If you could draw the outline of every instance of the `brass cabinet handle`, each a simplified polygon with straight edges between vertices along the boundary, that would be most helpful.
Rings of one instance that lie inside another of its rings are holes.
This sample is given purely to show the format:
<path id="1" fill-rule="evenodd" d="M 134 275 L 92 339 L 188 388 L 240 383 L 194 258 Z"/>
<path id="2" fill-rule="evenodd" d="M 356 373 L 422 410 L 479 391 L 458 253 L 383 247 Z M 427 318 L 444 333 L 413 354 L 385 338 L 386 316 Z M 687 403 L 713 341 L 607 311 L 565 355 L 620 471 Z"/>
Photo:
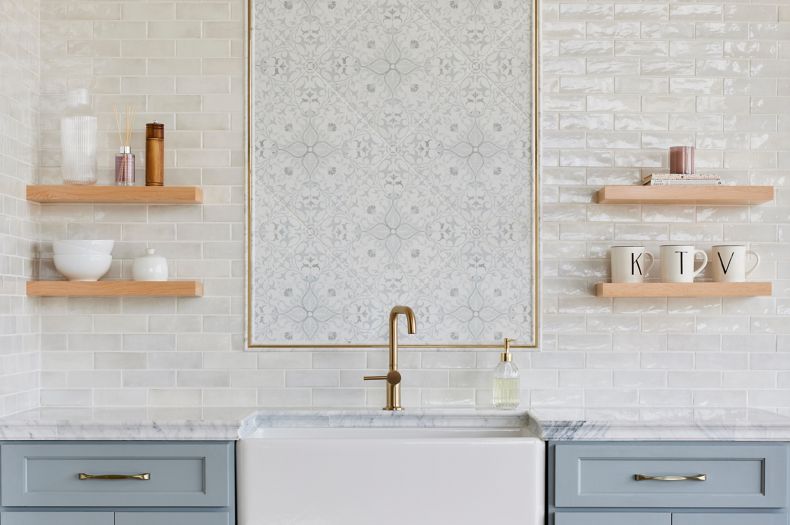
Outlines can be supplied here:
<path id="1" fill-rule="evenodd" d="M 707 474 L 685 475 L 675 475 L 653 476 L 640 474 L 636 474 L 633 478 L 637 481 L 707 481 Z"/>
<path id="2" fill-rule="evenodd" d="M 136 480 L 145 481 L 150 480 L 150 473 L 130 474 L 102 474 L 98 475 L 83 473 L 79 473 L 78 476 L 79 480 Z"/>

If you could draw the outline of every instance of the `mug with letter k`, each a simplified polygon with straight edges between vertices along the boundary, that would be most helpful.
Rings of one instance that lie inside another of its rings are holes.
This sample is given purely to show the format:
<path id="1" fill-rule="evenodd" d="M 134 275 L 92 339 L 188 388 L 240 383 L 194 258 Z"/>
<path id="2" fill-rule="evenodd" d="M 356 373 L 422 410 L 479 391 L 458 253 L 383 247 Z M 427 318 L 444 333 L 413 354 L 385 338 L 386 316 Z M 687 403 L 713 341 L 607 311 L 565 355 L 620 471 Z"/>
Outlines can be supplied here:
<path id="1" fill-rule="evenodd" d="M 613 283 L 639 283 L 644 282 L 644 279 L 653 265 L 655 257 L 642 246 L 616 246 L 611 248 L 611 271 Z"/>

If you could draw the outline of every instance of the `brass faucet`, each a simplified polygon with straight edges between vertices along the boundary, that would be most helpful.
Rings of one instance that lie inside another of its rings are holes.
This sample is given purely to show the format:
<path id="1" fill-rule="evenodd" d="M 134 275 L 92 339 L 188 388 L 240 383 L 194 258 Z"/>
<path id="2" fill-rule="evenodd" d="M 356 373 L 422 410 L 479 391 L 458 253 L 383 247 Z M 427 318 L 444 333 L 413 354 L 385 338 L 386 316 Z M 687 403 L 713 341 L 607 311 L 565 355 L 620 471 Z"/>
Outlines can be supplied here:
<path id="1" fill-rule="evenodd" d="M 365 376 L 363 380 L 381 380 L 386 381 L 387 395 L 386 405 L 383 410 L 394 411 L 401 411 L 400 398 L 400 384 L 402 377 L 398 369 L 398 318 L 402 313 L 406 318 L 407 322 L 408 334 L 416 334 L 416 320 L 413 310 L 407 306 L 396 306 L 392 308 L 389 317 L 389 370 L 387 374 L 382 376 Z"/>

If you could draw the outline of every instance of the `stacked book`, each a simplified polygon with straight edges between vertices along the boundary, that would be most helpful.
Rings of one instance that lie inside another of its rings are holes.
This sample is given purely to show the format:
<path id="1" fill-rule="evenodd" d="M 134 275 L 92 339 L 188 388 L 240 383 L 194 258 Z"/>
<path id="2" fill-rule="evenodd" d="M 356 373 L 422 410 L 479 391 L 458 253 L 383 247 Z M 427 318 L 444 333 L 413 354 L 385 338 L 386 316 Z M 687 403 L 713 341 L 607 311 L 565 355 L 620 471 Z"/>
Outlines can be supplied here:
<path id="1" fill-rule="evenodd" d="M 722 180 L 717 175 L 691 174 L 663 174 L 651 174 L 643 177 L 642 184 L 651 186 L 678 185 L 722 185 Z"/>

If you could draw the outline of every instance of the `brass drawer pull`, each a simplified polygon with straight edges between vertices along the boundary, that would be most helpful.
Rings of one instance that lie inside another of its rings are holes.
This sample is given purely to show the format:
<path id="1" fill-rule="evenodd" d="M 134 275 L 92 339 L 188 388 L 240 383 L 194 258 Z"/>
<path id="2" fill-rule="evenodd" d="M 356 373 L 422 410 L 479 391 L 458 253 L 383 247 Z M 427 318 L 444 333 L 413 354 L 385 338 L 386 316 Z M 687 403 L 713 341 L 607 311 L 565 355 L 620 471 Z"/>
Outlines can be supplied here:
<path id="1" fill-rule="evenodd" d="M 637 481 L 707 481 L 707 474 L 685 475 L 676 475 L 654 476 L 640 474 L 636 474 L 633 478 Z"/>
<path id="2" fill-rule="evenodd" d="M 79 473 L 78 476 L 79 480 L 136 480 L 145 481 L 150 480 L 150 473 L 130 474 L 104 474 L 98 475 L 83 473 Z"/>

